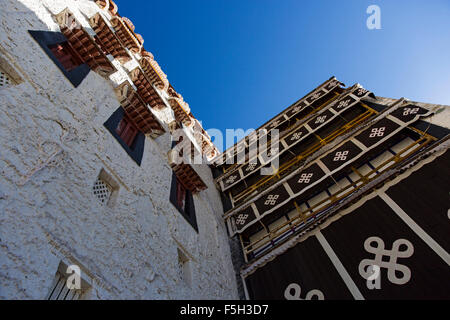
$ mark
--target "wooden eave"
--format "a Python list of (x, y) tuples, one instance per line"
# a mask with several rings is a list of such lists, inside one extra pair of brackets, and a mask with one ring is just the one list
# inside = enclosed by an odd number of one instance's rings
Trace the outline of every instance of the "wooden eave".
[(136, 35), (132, 29), (131, 24), (127, 23), (129, 20), (125, 18), (117, 17), (119, 16), (115, 16), (111, 19), (111, 23), (116, 33), (115, 33), (117, 37), (124, 46), (130, 50), (135, 53), (139, 53), (141, 51), (143, 43), (142, 37)]
[(142, 133), (148, 134), (153, 137), (157, 137), (164, 133), (164, 130), (158, 121), (138, 93), (128, 81), (126, 81), (114, 90), (121, 105), (129, 117)]
[(143, 100), (153, 108), (158, 109), (162, 109), (166, 107), (164, 102), (150, 82), (142, 70), (139, 67), (130, 72), (130, 77), (136, 87), (137, 87), (139, 95), (141, 96)]
[(186, 188), (193, 193), (197, 193), (208, 188), (201, 178), (194, 169), (191, 164), (185, 163), (178, 164), (174, 161), (174, 157), (176, 153), (174, 149), (169, 152), (169, 163), (172, 169), (177, 177)]
[(143, 49), (141, 53), (142, 57), (139, 62), (146, 75), (155, 86), (162, 90), (166, 91), (169, 87), (169, 82), (166, 76), (158, 64), (154, 59), (152, 54), (144, 50)]
[(122, 63), (126, 63), (127, 61), (131, 60), (131, 57), (121, 43), (114, 33), (103, 18), (100, 13), (94, 14), (94, 16), (90, 18), (89, 22), (91, 26), (97, 35), (98, 42), (104, 51), (113, 56)]
[(56, 20), (62, 32), (70, 44), (86, 64), (88, 64), (91, 69), (105, 76), (107, 76), (115, 72), (116, 70), (101, 48), (95, 43), (95, 41), (75, 18), (73, 14), (67, 9), (56, 15)]
[(181, 98), (169, 97), (168, 101), (174, 112), (176, 120), (183, 123), (184, 125), (189, 126), (192, 124), (192, 119), (183, 107), (185, 103)]

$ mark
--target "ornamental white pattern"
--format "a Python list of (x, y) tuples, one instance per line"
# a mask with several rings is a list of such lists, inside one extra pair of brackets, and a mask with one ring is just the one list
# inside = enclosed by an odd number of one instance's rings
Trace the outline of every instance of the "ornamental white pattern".
[(231, 184), (235, 182), (237, 178), (235, 175), (230, 176), (225, 182), (228, 184)]
[(267, 153), (267, 158), (271, 158), (273, 155), (277, 155), (279, 150), (278, 148), (274, 148), (274, 149), (268, 152)]
[(337, 80), (333, 80), (328, 84), (327, 88), (330, 89), (334, 87), (338, 84), (338, 81)]
[[(296, 283), (290, 283), (285, 290), (284, 295), (285, 299), (288, 300), (311, 300), (315, 296), (317, 300), (324, 300), (324, 295), (321, 291), (316, 289), (309, 291), (306, 295), (305, 299), (301, 298), (301, 286)], [(292, 295), (292, 291), (293, 289), (294, 293)]]
[(281, 122), (280, 120), (276, 120), (272, 122), (270, 126), (272, 128), (274, 128), (278, 126)]
[(386, 127), (382, 127), (378, 128), (375, 128), (371, 130), (371, 133), (369, 137), (371, 138), (378, 137), (382, 137), (384, 136)]
[(299, 184), (305, 184), (310, 183), (312, 176), (313, 178), (313, 173), (305, 173), (304, 175), (303, 173), (298, 181)]
[(359, 88), (356, 93), (357, 93), (358, 96), (361, 96), (367, 93), (368, 91), (363, 88)]
[(336, 153), (334, 159), (332, 160), (336, 162), (339, 161), (344, 161), (346, 160), (349, 153), (349, 151), (340, 151)]
[(264, 204), (267, 205), (273, 205), (271, 206), (275, 205), (279, 197), (279, 195), (269, 195), (266, 200)]
[(236, 222), (237, 225), (244, 225), (246, 221), (249, 216), (248, 214), (240, 214), (237, 218), (235, 222)]
[(337, 106), (338, 110), (339, 109), (349, 106), (350, 103), (350, 99), (348, 99), (346, 100), (340, 101), (338, 105)]
[(403, 116), (413, 115), (418, 113), (419, 112), (419, 108), (405, 108), (403, 114)]
[(302, 136), (302, 132), (297, 132), (292, 135), (290, 140), (292, 141), (297, 140), (299, 140)]
[(321, 98), (321, 94), (319, 93), (315, 93), (311, 96), (312, 100), (313, 98), (314, 100), (319, 98), (320, 96)]
[(301, 111), (301, 110), (304, 108), (300, 106), (296, 106), (293, 110), (292, 108), (293, 113), (297, 113)]
[(316, 118), (315, 124), (320, 124), (325, 122), (327, 117), (325, 114), (324, 116), (320, 116)]
[(254, 170), (256, 168), (257, 164), (255, 163), (249, 163), (249, 164), (245, 171), (249, 172)]
[[(403, 285), (410, 281), (411, 275), (411, 271), (407, 266), (396, 263), (398, 258), (408, 258), (412, 256), (414, 252), (414, 246), (410, 241), (403, 239), (396, 240), (393, 244), (392, 250), (385, 250), (385, 243), (380, 237), (370, 237), (364, 242), (364, 247), (366, 251), (375, 255), (374, 259), (366, 259), (362, 260), (359, 266), (359, 272), (362, 277), (366, 279), (370, 278), (372, 275), (371, 269), (375, 266), (387, 269), (388, 273), (388, 278), (391, 283), (399, 285)], [(389, 258), (388, 262), (382, 260), (384, 256)], [(402, 251), (399, 248), (404, 245), (406, 249)], [(377, 246), (371, 246), (374, 242)], [(401, 274), (401, 277), (397, 276)]]

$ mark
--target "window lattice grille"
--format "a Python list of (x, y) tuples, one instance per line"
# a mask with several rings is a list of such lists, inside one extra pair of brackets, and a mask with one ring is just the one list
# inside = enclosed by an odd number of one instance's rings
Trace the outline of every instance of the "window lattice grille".
[(9, 85), (10, 83), (11, 85), (11, 81), (7, 74), (3, 72), (0, 69), (0, 87)]
[(104, 204), (107, 203), (112, 193), (112, 187), (109, 186), (106, 182), (99, 178), (98, 178), (93, 187), (93, 192), (96, 197)]

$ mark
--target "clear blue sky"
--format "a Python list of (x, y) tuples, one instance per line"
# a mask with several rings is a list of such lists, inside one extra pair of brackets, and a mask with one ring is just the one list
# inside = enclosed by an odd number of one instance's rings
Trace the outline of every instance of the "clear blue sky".
[[(326, 0), (157, 0), (116, 0), (121, 15), (130, 18), (136, 26), (136, 31), (144, 37), (146, 50), (152, 52), (173, 85), (190, 105), (193, 113), (202, 122), (205, 129), (216, 128), (223, 130), (227, 128), (257, 128), (328, 78), (334, 75), (348, 86), (358, 82), (377, 95), (395, 98), (406, 97), (412, 100), (450, 105), (450, 0)], [(367, 30), (367, 6), (377, 4), (381, 9), (382, 30)]]

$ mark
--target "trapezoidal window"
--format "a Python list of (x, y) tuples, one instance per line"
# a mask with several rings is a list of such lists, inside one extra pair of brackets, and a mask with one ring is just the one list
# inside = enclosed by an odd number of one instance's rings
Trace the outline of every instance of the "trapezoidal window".
[(177, 175), (173, 174), (170, 198), (170, 202), (175, 206), (182, 215), (198, 233), (198, 229), (196, 219), (195, 209), (193, 197), (192, 193), (190, 192), (176, 176)]
[(67, 41), (65, 42), (49, 45), (48, 47), (67, 72), (69, 72), (73, 70), (84, 63), (83, 60)]
[(116, 129), (116, 132), (126, 145), (132, 148), (137, 135), (139, 131), (128, 117), (124, 114), (123, 118), (122, 119), (119, 123)]
[(77, 52), (70, 45), (67, 41), (67, 38), (60, 32), (44, 31), (28, 30), (29, 33), (42, 49), (49, 58), (71, 83), (74, 87), (78, 87), (90, 71), (90, 67), (86, 64)]
[(140, 166), (142, 160), (145, 143), (145, 135), (140, 131), (137, 128), (131, 120), (126, 116), (125, 112), (122, 107), (119, 107), (104, 124), (106, 128), (113, 136), (122, 147), (133, 160)]

